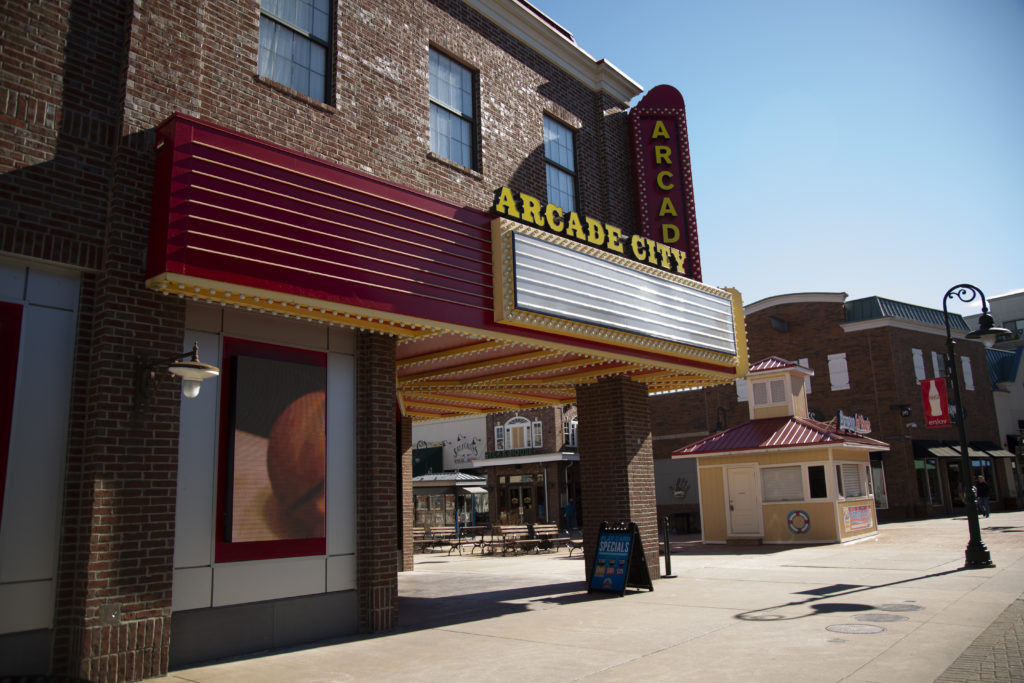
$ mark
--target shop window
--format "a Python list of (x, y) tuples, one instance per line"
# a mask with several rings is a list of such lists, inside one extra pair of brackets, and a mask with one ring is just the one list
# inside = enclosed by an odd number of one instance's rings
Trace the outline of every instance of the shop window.
[(0, 302), (0, 520), (2, 520), (3, 500), (6, 481), (6, 474), (11, 437), (12, 423), (22, 320), (22, 305)]
[(574, 142), (574, 134), (572, 130), (545, 115), (543, 122), (544, 144), (546, 167), (547, 201), (558, 206), (567, 212), (576, 210), (576, 180)]
[(939, 479), (936, 459), (930, 458), (928, 459), (915, 459), (915, 470), (918, 488), (919, 501), (924, 504), (932, 506), (942, 506), (943, 500)]
[(467, 168), (475, 169), (476, 130), (474, 74), (467, 68), (435, 49), (430, 49), (429, 54), (430, 143), (432, 153)]
[(803, 501), (802, 466), (794, 466), (761, 468), (762, 486), (762, 499), (766, 502), (793, 501)]
[(912, 351), (913, 364), (916, 381), (919, 383), (925, 379), (926, 379), (926, 375), (924, 363), (923, 350), (914, 348)]
[(839, 354), (830, 354), (827, 358), (829, 371), (831, 391), (850, 390), (850, 385), (846, 355), (844, 352)]
[(962, 377), (965, 390), (973, 391), (975, 387), (974, 385), (973, 374), (969, 357), (965, 356), (961, 356), (962, 372)]
[(784, 379), (780, 378), (764, 381), (756, 381), (751, 383), (752, 387), (754, 406), (757, 407), (775, 405), (786, 403), (787, 397)]
[(218, 520), (216, 558), (219, 562), (321, 554), (325, 553), (326, 459), (326, 354), (293, 349), (233, 339), (225, 339), (221, 381), (226, 390), (222, 392), (219, 473)]
[(260, 76), (280, 83), (319, 101), (326, 101), (328, 90), (328, 62), (331, 52), (329, 42), (331, 31), (331, 0), (261, 0), (258, 70)]
[(876, 508), (881, 509), (888, 509), (887, 491), (885, 485), (884, 466), (883, 461), (872, 459), (870, 466), (870, 475), (871, 487), (875, 500)]

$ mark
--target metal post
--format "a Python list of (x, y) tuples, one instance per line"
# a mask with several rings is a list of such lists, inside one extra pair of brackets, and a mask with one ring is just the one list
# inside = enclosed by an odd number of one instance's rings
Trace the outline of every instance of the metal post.
[[(989, 551), (981, 539), (976, 494), (973, 484), (973, 475), (966, 434), (964, 413), (959, 386), (959, 375), (956, 362), (955, 345), (950, 328), (948, 309), (948, 299), (955, 295), (963, 301), (970, 301), (974, 299), (974, 292), (981, 292), (971, 285), (958, 285), (947, 292), (943, 302), (947, 348), (947, 365), (952, 385), (953, 395), (957, 413), (957, 422), (961, 453), (961, 477), (967, 511), (970, 539), (965, 551), (965, 569), (994, 567)], [(970, 290), (969, 298), (964, 298)], [(984, 294), (982, 300), (984, 308)]]
[(669, 516), (663, 517), (664, 529), (665, 559), (665, 573), (661, 578), (676, 578), (671, 569), (671, 550), (670, 543)]

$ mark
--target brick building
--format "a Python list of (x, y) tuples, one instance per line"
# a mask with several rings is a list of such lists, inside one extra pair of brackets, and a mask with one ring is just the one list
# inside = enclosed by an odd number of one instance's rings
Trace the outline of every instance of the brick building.
[[(773, 355), (797, 361), (815, 372), (808, 380), (807, 402), (813, 418), (828, 422), (839, 413), (864, 416), (871, 422), (870, 436), (889, 444), (889, 453), (872, 453), (871, 461), (879, 520), (885, 521), (949, 513), (961, 508), (958, 437), (957, 427), (925, 428), (920, 380), (945, 375), (945, 329), (942, 311), (915, 306), (877, 297), (849, 301), (843, 293), (808, 293), (776, 296), (746, 305), (745, 314), (751, 358), (756, 360)], [(678, 478), (696, 477), (665, 460), (671, 451), (723, 427), (733, 427), (748, 418), (746, 384), (742, 380), (733, 387), (715, 387), (699, 391), (654, 396), (650, 399), (656, 463), (665, 473), (658, 481), (659, 494)], [(962, 337), (970, 330), (959, 315), (951, 315), (963, 387), (962, 395), (973, 466), (993, 484), (993, 505), (1016, 496), (1011, 457), (1001, 448), (984, 346)], [(659, 515), (693, 511), (690, 505), (666, 501), (659, 505)]]
[[(642, 89), (608, 62), (591, 58), (563, 29), (519, 0), (336, 0), (182, 3), (81, 2), (5, 3), (0, 88), (0, 320), (6, 372), (0, 375), (0, 603), (0, 675), (51, 672), (102, 681), (138, 680), (189, 662), (312, 641), (345, 633), (387, 631), (397, 623), (397, 572), (412, 560), (411, 421), (579, 403), (583, 508), (596, 512), (583, 531), (591, 566), (599, 518), (638, 521), (649, 564), (657, 567), (647, 393), (733, 381), (746, 367), (739, 293), (702, 285), (695, 240), (687, 252), (647, 236), (630, 188), (648, 178), (632, 164), (655, 141), (674, 178), (681, 226), (662, 226), (663, 234), (697, 239), (682, 99), (661, 87), (645, 95), (653, 124), (627, 105)], [(193, 343), (220, 374), (187, 399), (166, 371)], [(649, 301), (627, 281), (679, 301), (642, 320), (633, 311)], [(612, 324), (593, 311), (616, 313)]]

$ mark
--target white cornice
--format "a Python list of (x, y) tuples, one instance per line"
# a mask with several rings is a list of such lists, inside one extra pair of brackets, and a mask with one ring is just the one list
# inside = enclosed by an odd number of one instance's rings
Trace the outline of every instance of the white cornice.
[(808, 293), (794, 293), (778, 295), (759, 300), (744, 307), (744, 314), (749, 315), (770, 308), (781, 305), (799, 303), (846, 303), (847, 293), (820, 293), (810, 292)]
[[(841, 328), (847, 333), (887, 327), (903, 329), (930, 334), (939, 335), (945, 338), (945, 329), (941, 326), (888, 317), (884, 317), (854, 322), (840, 323)], [(953, 338), (962, 339), (966, 336), (966, 331), (954, 329), (951, 331)]]
[(517, 0), (462, 0), (466, 4), (581, 82), (592, 90), (606, 93), (620, 102), (626, 103), (644, 91), (642, 87), (609, 62), (605, 60), (596, 60), (580, 47), (537, 16), (533, 11)]

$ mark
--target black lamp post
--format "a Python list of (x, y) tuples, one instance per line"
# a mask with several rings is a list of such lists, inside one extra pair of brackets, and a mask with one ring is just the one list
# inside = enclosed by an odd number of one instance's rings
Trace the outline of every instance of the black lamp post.
[(966, 435), (964, 414), (959, 385), (959, 377), (955, 354), (955, 342), (952, 337), (949, 320), (948, 301), (954, 297), (965, 303), (981, 297), (982, 313), (978, 321), (978, 329), (967, 334), (967, 339), (979, 339), (987, 348), (991, 347), (999, 336), (1010, 333), (1005, 329), (994, 327), (994, 321), (988, 310), (986, 299), (981, 290), (971, 284), (959, 284), (948, 290), (943, 300), (943, 310), (945, 323), (946, 341), (948, 351), (946, 360), (952, 386), (954, 402), (956, 409), (961, 452), (961, 477), (966, 505), (970, 537), (965, 553), (965, 569), (995, 567), (988, 550), (981, 538), (976, 495), (972, 482), (973, 476)]

